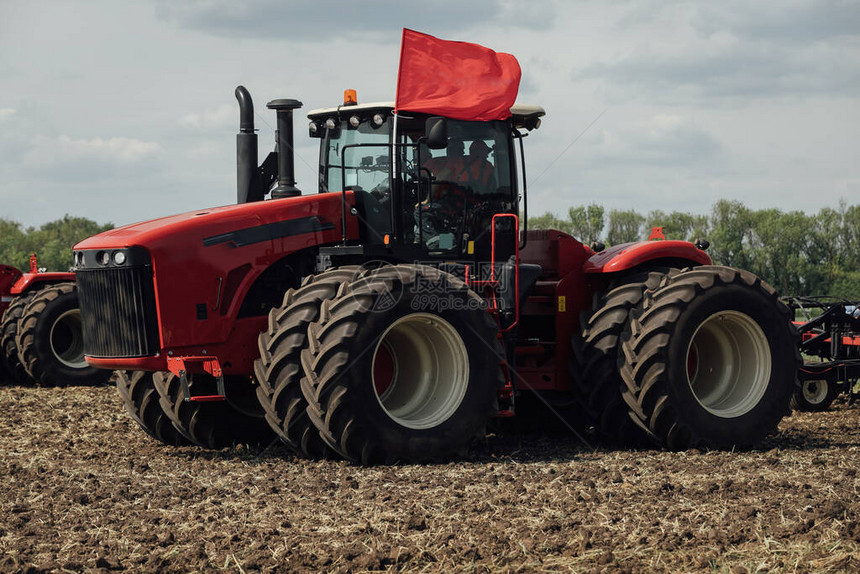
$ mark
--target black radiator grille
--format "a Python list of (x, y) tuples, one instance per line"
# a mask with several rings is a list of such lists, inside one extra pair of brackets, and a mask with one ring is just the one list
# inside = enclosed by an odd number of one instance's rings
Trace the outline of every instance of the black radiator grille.
[(100, 358), (120, 358), (150, 356), (159, 353), (159, 340), (152, 272), (150, 265), (125, 268), (77, 269), (76, 276), (82, 317), (85, 353), (90, 356)]

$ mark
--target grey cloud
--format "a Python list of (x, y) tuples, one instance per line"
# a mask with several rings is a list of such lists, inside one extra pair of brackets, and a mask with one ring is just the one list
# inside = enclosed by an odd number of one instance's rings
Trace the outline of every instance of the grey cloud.
[(658, 115), (648, 121), (628, 126), (612, 127), (599, 131), (591, 136), (586, 136), (586, 151), (581, 159), (590, 164), (597, 163), (630, 166), (664, 166), (687, 171), (699, 171), (706, 165), (713, 166), (723, 149), (722, 144), (712, 133), (682, 117), (667, 115)]
[(777, 4), (748, 2), (715, 2), (703, 3), (699, 14), (692, 23), (705, 33), (712, 33), (722, 30), (727, 30), (740, 37), (759, 41), (763, 40), (778, 43), (787, 42), (792, 44), (816, 42), (835, 39), (844, 36), (857, 36), (860, 31), (860, 3), (855, 0), (808, 0), (796, 1)]
[(608, 96), (616, 100), (636, 94), (665, 101), (710, 100), (729, 98), (780, 98), (816, 95), (853, 97), (860, 89), (860, 2), (853, 0), (841, 2), (801, 1), (770, 3), (729, 2), (688, 4), (653, 2), (632, 5), (614, 24), (630, 38), (644, 33), (634, 48), (615, 58), (595, 62), (573, 72), (574, 79), (601, 79), (611, 87)]
[(693, 3), (659, 0), (641, 0), (627, 5), (614, 24), (624, 31), (650, 28), (661, 20), (689, 26), (704, 36), (726, 31), (739, 38), (766, 42), (787, 43), (795, 45), (839, 38), (845, 36), (856, 36), (860, 30), (860, 3), (856, 0), (789, 0), (778, 2), (750, 2), (746, 0), (722, 0), (718, 2), (703, 2)]
[(679, 98), (707, 99), (741, 97), (746, 98), (754, 97), (773, 98), (815, 94), (852, 96), (860, 90), (860, 71), (854, 58), (838, 47), (818, 46), (791, 48), (768, 45), (750, 41), (713, 49), (709, 53), (690, 51), (669, 54), (637, 52), (611, 62), (596, 63), (574, 73), (574, 79), (601, 79), (628, 94), (637, 94), (637, 89), (651, 96), (670, 101)]
[(174, 1), (158, 0), (156, 13), (159, 18), (186, 28), (217, 36), (278, 38), (325, 42), (338, 38), (360, 38), (364, 40), (387, 42), (399, 40), (397, 32), (400, 27), (412, 27), (432, 34), (435, 29), (445, 30), (445, 35), (487, 24), (519, 26), (538, 29), (547, 26), (554, 12), (554, 2), (541, 2), (541, 9), (523, 10), (522, 5), (510, 0), (477, 0), (466, 2), (459, 0), (444, 0), (433, 2), (416, 2), (381, 0), (346, 2), (335, 0), (295, 0), (288, 2), (277, 0), (259, 0), (247, 2), (236, 2), (232, 0), (215, 0), (208, 2)]

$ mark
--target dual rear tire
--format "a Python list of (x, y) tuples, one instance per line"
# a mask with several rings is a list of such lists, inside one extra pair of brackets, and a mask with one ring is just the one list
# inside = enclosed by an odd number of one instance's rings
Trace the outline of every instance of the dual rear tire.
[(693, 447), (725, 449), (750, 446), (776, 430), (779, 421), (790, 412), (789, 404), (800, 363), (796, 331), (791, 325), (790, 314), (773, 289), (751, 273), (721, 266), (703, 266), (666, 278), (657, 290), (647, 291), (642, 303), (633, 313), (623, 336), (619, 364), (624, 385), (622, 395), (629, 408), (631, 419), (651, 438), (672, 451)]
[(788, 412), (800, 359), (788, 309), (779, 300), (772, 288), (750, 273), (722, 266), (703, 266), (685, 270), (657, 269), (619, 279), (597, 300), (593, 312), (582, 320), (582, 338), (574, 338), (573, 390), (580, 404), (583, 418), (591, 424), (604, 443), (638, 447), (651, 442), (669, 449), (747, 447), (776, 429), (778, 423)]

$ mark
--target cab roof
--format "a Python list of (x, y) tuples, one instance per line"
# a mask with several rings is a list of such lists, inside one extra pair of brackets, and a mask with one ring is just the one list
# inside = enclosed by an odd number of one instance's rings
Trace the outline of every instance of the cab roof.
[[(336, 107), (315, 109), (308, 112), (308, 119), (322, 119), (333, 115), (344, 114), (348, 114), (352, 112), (362, 112), (381, 111), (387, 113), (392, 113), (394, 109), (394, 101), (387, 101), (385, 102), (379, 102), (363, 103), (351, 105), (343, 105)], [(515, 127), (525, 127), (527, 123), (534, 125), (535, 120), (545, 115), (545, 111), (541, 106), (517, 103), (511, 107), (511, 112)]]

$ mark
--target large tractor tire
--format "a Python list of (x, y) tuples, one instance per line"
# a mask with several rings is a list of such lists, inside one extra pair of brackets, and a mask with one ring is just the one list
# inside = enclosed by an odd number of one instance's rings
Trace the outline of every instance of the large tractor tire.
[(794, 390), (791, 400), (791, 409), (803, 412), (822, 412), (828, 410), (833, 401), (839, 393), (840, 389), (835, 382), (825, 379), (801, 381), (800, 386)]
[(82, 325), (76, 285), (72, 281), (48, 286), (37, 292), (24, 310), (19, 322), (16, 341), (21, 361), (28, 374), (42, 386), (71, 385), (106, 385), (113, 371), (88, 366), (84, 357)]
[(281, 307), (270, 310), (268, 330), (259, 335), (258, 344), (261, 358), (255, 361), (254, 370), (259, 385), (256, 392), (258, 400), (265, 411), (266, 420), (279, 437), (296, 453), (309, 458), (333, 458), (335, 454), (322, 439), (307, 413), (308, 404), (302, 393), (300, 383), (303, 373), (301, 362), (301, 351), (307, 347), (307, 327), (319, 318), (322, 302), (335, 297), (340, 287), (356, 278), (361, 269), (357, 266), (347, 266), (328, 270), (321, 274), (305, 278), (300, 288), (287, 290)]
[(308, 404), (308, 413), (326, 443), (346, 459), (364, 464), (441, 460), (463, 454), (473, 439), (483, 436), (488, 420), (498, 409), (498, 392), (504, 381), (500, 365), (504, 355), (495, 320), (484, 310), (484, 300), (454, 276), (433, 268), (416, 265), (399, 265), (380, 269), (344, 287), (337, 299), (323, 302), (320, 320), (308, 328), (309, 347), (301, 353), (305, 376), (300, 384)]
[(668, 279), (662, 287), (644, 298), (640, 314), (634, 312), (623, 340), (621, 373), (627, 388), (624, 395), (634, 421), (667, 449), (748, 447), (775, 430), (781, 419), (790, 412), (789, 403), (800, 363), (797, 334), (791, 323), (791, 314), (771, 287), (749, 272), (718, 266), (703, 266), (686, 271)]
[(37, 383), (27, 372), (21, 360), (18, 350), (16, 339), (19, 321), (28, 303), (32, 300), (36, 293), (31, 291), (16, 296), (4, 313), (0, 325), (0, 358), (4, 363), (13, 383), (30, 386)]
[(117, 371), (116, 383), (117, 389), (126, 410), (135, 422), (151, 437), (167, 445), (178, 446), (189, 444), (188, 440), (176, 430), (171, 421), (159, 404), (160, 398), (153, 381), (153, 372), (134, 371), (129, 374), (125, 371)]
[(611, 284), (606, 292), (595, 294), (592, 310), (585, 312), (581, 318), (581, 333), (574, 336), (572, 341), (574, 356), (570, 368), (574, 384), (573, 393), (579, 404), (578, 415), (583, 418), (578, 423), (593, 430), (599, 440), (612, 445), (636, 447), (644, 444), (648, 437), (631, 419), (622, 394), (625, 385), (619, 371), (618, 361), (621, 345), (621, 336), (629, 321), (629, 315), (641, 302), (646, 291), (656, 289), (667, 276), (677, 274), (679, 270), (667, 268), (658, 268), (621, 278)]
[[(159, 395), (159, 404), (178, 432), (192, 443), (206, 448), (217, 449), (229, 447), (236, 444), (257, 445), (267, 444), (275, 438), (255, 397), (254, 388), (249, 381), (236, 379), (227, 383), (227, 399), (213, 402), (186, 401), (181, 390), (180, 379), (172, 373), (158, 372), (152, 376), (153, 383)], [(189, 390), (191, 396), (214, 395), (216, 391), (216, 380), (208, 374), (189, 374)]]

